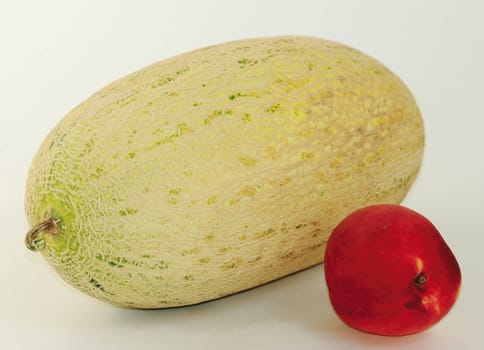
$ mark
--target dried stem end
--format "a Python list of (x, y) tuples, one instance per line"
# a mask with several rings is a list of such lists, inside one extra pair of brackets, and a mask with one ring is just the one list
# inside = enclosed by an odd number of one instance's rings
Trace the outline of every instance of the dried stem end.
[(424, 284), (427, 282), (427, 278), (425, 274), (422, 272), (418, 274), (415, 279), (414, 282), (415, 287), (419, 288), (423, 288)]
[(52, 218), (53, 217), (48, 217), (43, 221), (31, 228), (28, 232), (25, 238), (25, 243), (27, 248), (32, 251), (39, 251), (45, 248), (45, 241), (43, 238), (45, 234), (57, 235), (58, 229), (58, 224), (60, 220)]

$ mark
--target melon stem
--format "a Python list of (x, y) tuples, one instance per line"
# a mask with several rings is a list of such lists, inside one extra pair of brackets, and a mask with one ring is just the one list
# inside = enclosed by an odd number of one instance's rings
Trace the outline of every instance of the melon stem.
[(25, 243), (27, 248), (32, 251), (38, 251), (42, 250), (45, 246), (45, 240), (41, 237), (46, 233), (55, 235), (57, 231), (57, 225), (60, 220), (56, 219), (52, 217), (47, 217), (45, 220), (39, 223), (30, 229), (27, 233), (25, 239)]

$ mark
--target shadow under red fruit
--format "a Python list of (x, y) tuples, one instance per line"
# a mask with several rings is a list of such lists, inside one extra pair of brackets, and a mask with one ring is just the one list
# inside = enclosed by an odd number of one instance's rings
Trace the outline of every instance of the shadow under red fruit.
[(334, 230), (327, 244), (324, 260), (325, 277), (331, 303), (336, 313), (347, 325), (365, 332), (382, 335), (396, 336), (420, 332), (435, 324), (447, 314), (456, 301), (461, 283), (461, 272), (456, 258), (434, 225), (419, 213), (399, 205), (381, 204), (371, 206), (355, 211), (343, 220)]

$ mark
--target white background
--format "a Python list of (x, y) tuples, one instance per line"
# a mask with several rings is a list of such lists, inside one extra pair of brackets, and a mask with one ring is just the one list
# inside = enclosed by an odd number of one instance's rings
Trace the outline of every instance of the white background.
[[(252, 1), (185, 1), (1, 1), (0, 8), (0, 223), (0, 349), (6, 349), (293, 349), (483, 349), (484, 281), (484, 228), (484, 85), (484, 9), (481, 1), (305, 1)], [(33, 254), (24, 247), (24, 234), (28, 229), (23, 208), (24, 186), (30, 161), (46, 134), (68, 111), (97, 90), (113, 80), (153, 62), (185, 51), (228, 40), (280, 34), (314, 35), (343, 42), (366, 52), (384, 63), (403, 79), (415, 95), (425, 120), (427, 142), (422, 172), (404, 204), (417, 210), (434, 222), (457, 256), (463, 272), (463, 284), (459, 300), (450, 314), (430, 330), (416, 335), (393, 338), (368, 335), (349, 328), (341, 323), (330, 308), (321, 265), (262, 287), (224, 299), (196, 306), (169, 310), (143, 311), (117, 308), (85, 296), (60, 280), (39, 254)]]

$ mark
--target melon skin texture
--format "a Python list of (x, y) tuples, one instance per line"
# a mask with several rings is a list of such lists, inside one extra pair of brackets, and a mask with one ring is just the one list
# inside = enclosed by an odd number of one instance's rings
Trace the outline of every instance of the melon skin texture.
[(91, 296), (120, 306), (136, 308), (161, 308), (195, 304), (252, 288), (322, 262), (326, 242), (333, 228), (348, 214), (358, 208), (372, 204), (401, 202), (417, 176), (421, 164), (424, 145), (423, 123), (415, 99), (402, 81), (380, 63), (359, 51), (338, 43), (317, 38), (286, 36), (235, 41), (199, 49), (156, 63), (120, 79), (96, 93), (74, 109), (50, 132), (33, 160), (26, 187), (26, 213), (30, 225), (34, 226), (50, 217), (57, 222), (39, 235), (38, 250), (66, 282)]

